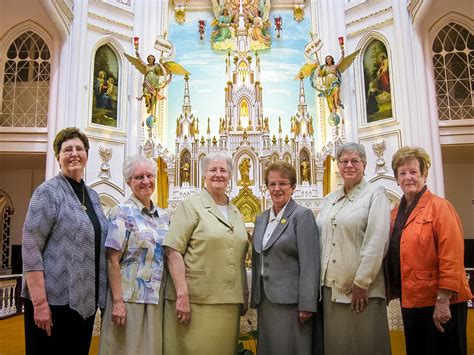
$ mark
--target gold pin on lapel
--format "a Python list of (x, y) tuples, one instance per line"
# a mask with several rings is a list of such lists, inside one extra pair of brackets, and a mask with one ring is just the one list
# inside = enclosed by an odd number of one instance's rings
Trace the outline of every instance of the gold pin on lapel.
[(284, 217), (281, 221), (281, 224), (285, 224), (286, 223), (286, 219)]

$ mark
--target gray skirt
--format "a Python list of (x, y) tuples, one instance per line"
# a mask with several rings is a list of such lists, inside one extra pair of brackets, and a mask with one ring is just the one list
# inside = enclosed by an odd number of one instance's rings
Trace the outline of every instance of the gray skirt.
[(385, 299), (379, 298), (370, 298), (369, 303), (363, 311), (358, 313), (351, 309), (351, 304), (336, 303), (331, 301), (331, 289), (327, 287), (323, 287), (324, 343), (325, 355), (337, 355), (341, 354), (354, 355), (387, 355), (391, 354), (391, 350), (386, 306)]
[(262, 292), (261, 299), (257, 309), (258, 334), (257, 347), (257, 354), (262, 355), (286, 355), (290, 354), (305, 355), (311, 355), (313, 343), (313, 330), (314, 315), (306, 322), (302, 325), (299, 321), (297, 304), (277, 304), (273, 303), (266, 297), (264, 292)]

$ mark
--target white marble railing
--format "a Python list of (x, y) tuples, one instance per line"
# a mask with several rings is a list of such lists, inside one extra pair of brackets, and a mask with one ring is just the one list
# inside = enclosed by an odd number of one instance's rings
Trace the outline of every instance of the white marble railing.
[(0, 318), (3, 318), (14, 315), (18, 313), (17, 302), (17, 296), (19, 289), (21, 286), (21, 281), (22, 275), (16, 275), (0, 276)]

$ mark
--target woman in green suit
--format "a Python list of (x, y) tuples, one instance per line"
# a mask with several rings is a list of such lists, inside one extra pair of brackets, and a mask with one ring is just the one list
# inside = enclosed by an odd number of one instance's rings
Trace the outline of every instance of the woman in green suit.
[(230, 158), (219, 153), (211, 153), (206, 156), (202, 162), (201, 170), (207, 186), (198, 194), (192, 196), (179, 205), (172, 221), (169, 232), (164, 242), (169, 272), (172, 280), (167, 281), (164, 326), (164, 353), (186, 355), (213, 354), (234, 355), (237, 349), (239, 330), (239, 316), (247, 309), (245, 258), (248, 247), (247, 235), (242, 216), (236, 207), (231, 204), (225, 192), (232, 174), (232, 162)]

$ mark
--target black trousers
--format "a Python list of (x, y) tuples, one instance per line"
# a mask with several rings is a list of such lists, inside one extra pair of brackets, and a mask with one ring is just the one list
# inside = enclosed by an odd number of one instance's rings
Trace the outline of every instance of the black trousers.
[(84, 320), (77, 312), (71, 309), (68, 305), (60, 306), (56, 306), (50, 305), (53, 325), (51, 329), (51, 336), (47, 336), (46, 332), (35, 325), (34, 320), (34, 308), (32, 302), (27, 299), (23, 299), (24, 303), (25, 344), (26, 355), (61, 354), (88, 355), (91, 343), (95, 315)]
[(402, 308), (402, 315), (404, 327), (407, 355), (467, 355), (467, 337), (466, 333), (467, 321), (467, 303), (450, 304), (451, 319), (447, 323), (443, 325), (444, 333), (440, 332), (434, 324), (433, 318), (434, 307), (410, 308)]

